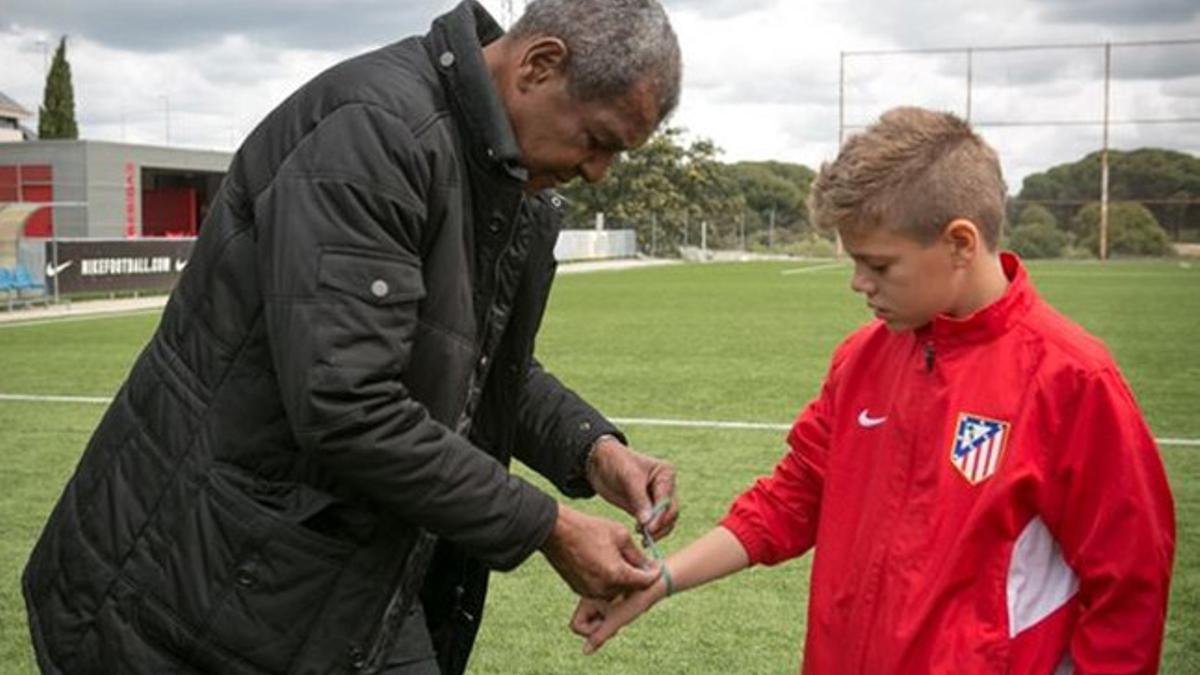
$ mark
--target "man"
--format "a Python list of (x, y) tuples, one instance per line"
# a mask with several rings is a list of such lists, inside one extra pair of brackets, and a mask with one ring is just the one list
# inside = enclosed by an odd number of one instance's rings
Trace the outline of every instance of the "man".
[(628, 450), (618, 429), (542, 369), (531, 354), (553, 274), (558, 200), (539, 191), (576, 176), (599, 181), (617, 152), (643, 143), (678, 101), (681, 59), (674, 34), (657, 0), (536, 0), (508, 36), (471, 0), (436, 20), (430, 32), (340, 64), (300, 89), (257, 127), (237, 154), (158, 330), (104, 417), (32, 555), (23, 582), (39, 666), (51, 673), (328, 673), (332, 672), (457, 673), (464, 669), (483, 606), (488, 570), (514, 568), (538, 548), (575, 591), (598, 598), (648, 586), (655, 578), (622, 526), (560, 505), (504, 468), (515, 455), (572, 497), (599, 493), (660, 537), (671, 529), (677, 509), (651, 521), (651, 505), (674, 496), (672, 468)]

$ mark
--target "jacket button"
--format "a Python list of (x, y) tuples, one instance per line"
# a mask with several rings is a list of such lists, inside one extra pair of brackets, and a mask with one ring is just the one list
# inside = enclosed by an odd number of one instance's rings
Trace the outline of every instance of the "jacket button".
[(579, 429), (582, 431), (587, 431), (591, 429), (590, 422), (584, 421), (579, 424)]
[(364, 651), (357, 644), (351, 644), (348, 650), (348, 654), (350, 666), (354, 669), (360, 669), (364, 666), (366, 661)]
[(373, 295), (378, 298), (382, 298), (386, 296), (389, 290), (389, 286), (387, 282), (382, 279), (377, 279), (370, 285), (370, 290)]
[(250, 570), (243, 568), (239, 568), (235, 574), (235, 583), (242, 588), (249, 588), (254, 586), (257, 582), (257, 578)]
[(480, 358), (479, 365), (481, 368), (485, 368), (489, 362), (489, 358), (486, 354)]
[(443, 67), (448, 68), (452, 67), (455, 62), (455, 57), (453, 53), (449, 51), (442, 53), (439, 58), (439, 62)]

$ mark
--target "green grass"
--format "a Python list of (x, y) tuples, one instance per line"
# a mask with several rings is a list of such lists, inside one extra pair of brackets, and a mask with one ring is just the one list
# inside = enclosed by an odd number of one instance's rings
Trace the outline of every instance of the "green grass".
[[(611, 416), (785, 422), (815, 393), (832, 350), (846, 332), (868, 319), (861, 301), (849, 292), (846, 268), (783, 275), (793, 263), (687, 266), (560, 277), (537, 351), (548, 367)], [(539, 556), (515, 572), (494, 577), (486, 620), (470, 668), (471, 673), (785, 673), (798, 671), (804, 630), (808, 558), (770, 569), (757, 569), (665, 602), (594, 657), (581, 657), (579, 642), (565, 627), (575, 601)], [(1200, 439), (1200, 340), (1200, 270), (1173, 262), (1032, 264), (1032, 278), (1050, 301), (1107, 342), (1130, 381), (1157, 437)], [(18, 576), (34, 539), (102, 411), (102, 406), (0, 401), (0, 446), (6, 457), (0, 480), (0, 673), (33, 673)], [(0, 329), (0, 393), (111, 396), (155, 326), (153, 314)], [(708, 529), (753, 477), (770, 469), (782, 452), (782, 432), (701, 430), (635, 426), (626, 428), (637, 448), (670, 459), (678, 468), (684, 514), (677, 532), (664, 545), (671, 551)], [(1179, 538), (1163, 668), (1164, 673), (1200, 673), (1200, 447), (1166, 446), (1163, 451), (1176, 499)], [(587, 502), (588, 511), (622, 517), (601, 503)]]

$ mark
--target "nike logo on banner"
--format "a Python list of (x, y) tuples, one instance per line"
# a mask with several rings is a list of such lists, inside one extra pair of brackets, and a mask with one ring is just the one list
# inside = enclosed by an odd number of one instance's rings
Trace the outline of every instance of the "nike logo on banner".
[(874, 427), (884, 423), (887, 419), (887, 416), (875, 418), (869, 416), (869, 409), (863, 408), (859, 414), (857, 420), (860, 426), (867, 428)]
[(46, 265), (45, 274), (48, 277), (54, 277), (72, 265), (74, 261), (69, 261), (56, 266), (49, 264)]
[(176, 272), (182, 272), (187, 265), (189, 261), (180, 259), (175, 259), (174, 264), (174, 268)]

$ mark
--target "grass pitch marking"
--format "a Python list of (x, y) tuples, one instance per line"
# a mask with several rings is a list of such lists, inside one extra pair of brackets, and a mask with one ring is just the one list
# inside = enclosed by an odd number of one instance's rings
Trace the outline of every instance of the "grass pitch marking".
[(42, 319), (22, 320), (18, 319), (0, 323), (0, 329), (17, 328), (50, 324), (68, 323), (82, 321), (111, 318), (120, 318), (151, 314), (161, 314), (162, 308), (135, 310), (112, 312), (100, 312), (84, 315), (65, 316)]
[(842, 262), (834, 262), (832, 263), (827, 263), (806, 267), (785, 269), (780, 272), (781, 275), (790, 275), (814, 272), (846, 267), (846, 264)]
[[(614, 423), (632, 426), (654, 426), (684, 428), (732, 430), (787, 431), (792, 425), (776, 423), (709, 420), (689, 420), (646, 418), (611, 418)], [(109, 397), (18, 394), (0, 393), (0, 401), (52, 403), (89, 404), (107, 405), (113, 400)], [(1177, 446), (1200, 447), (1200, 439), (1174, 438), (1157, 438), (1156, 443), (1161, 446)]]

